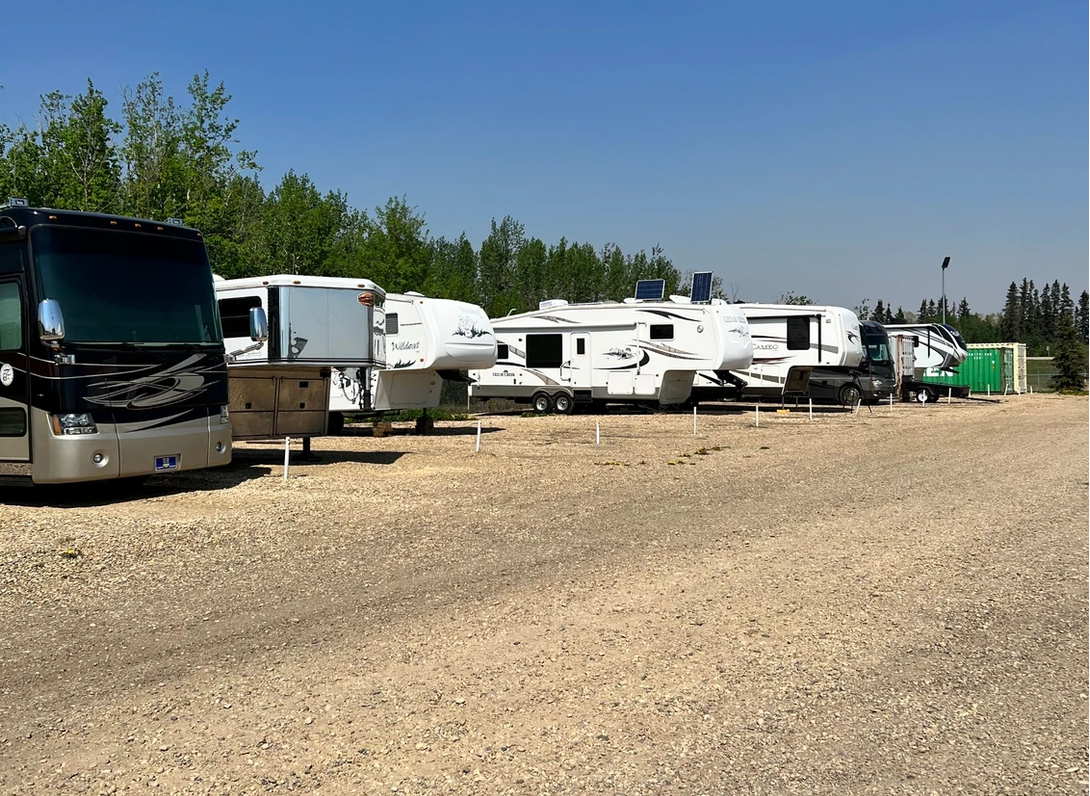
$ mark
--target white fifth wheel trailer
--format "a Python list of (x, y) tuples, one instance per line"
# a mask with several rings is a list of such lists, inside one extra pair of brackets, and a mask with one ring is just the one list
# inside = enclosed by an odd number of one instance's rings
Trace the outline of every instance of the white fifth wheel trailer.
[(876, 384), (864, 364), (864, 354), (859, 320), (855, 313), (846, 308), (830, 306), (755, 304), (732, 305), (746, 316), (753, 340), (754, 354), (750, 367), (732, 369), (729, 379), (723, 379), (714, 373), (702, 371), (697, 374), (694, 386), (694, 399), (705, 400), (744, 397), (780, 397), (791, 380), (792, 372), (804, 369), (809, 371), (809, 394), (819, 399), (851, 403), (861, 398), (865, 400), (885, 385)]
[(942, 394), (963, 397), (969, 393), (968, 385), (941, 384), (924, 381), (924, 376), (934, 376), (956, 374), (958, 368), (968, 357), (967, 345), (958, 330), (948, 324), (930, 323), (926, 324), (901, 324), (885, 326), (897, 369), (897, 390), (902, 400), (916, 400), (924, 403), (937, 400)]
[(914, 355), (916, 374), (920, 378), (929, 370), (953, 372), (968, 358), (968, 347), (959, 331), (948, 324), (935, 323), (925, 324), (886, 324), (885, 328), (890, 338), (897, 337), (913, 339), (914, 345)]
[(636, 301), (571, 304), (563, 300), (542, 301), (538, 310), (491, 320), (499, 345), (495, 367), (470, 371), (470, 395), (482, 398), (504, 398), (531, 403), (535, 411), (569, 413), (579, 404), (587, 405), (613, 402), (679, 404), (689, 399), (696, 370), (719, 372), (749, 367), (754, 353), (745, 316), (735, 306), (717, 300), (694, 304), (673, 296), (670, 301)]
[[(308, 438), (327, 434), (331, 377), (334, 368), (351, 368), (360, 374), (360, 388), (370, 402), (370, 372), (386, 365), (384, 291), (370, 280), (289, 275), (224, 280), (217, 277), (214, 283), (228, 356), (229, 413), (233, 439)], [(268, 320), (268, 343), (251, 343), (249, 324), (250, 310), (262, 307)]]
[(404, 294), (385, 294), (385, 322), (387, 361), (385, 369), (374, 369), (371, 374), (370, 392), (363, 389), (364, 378), (357, 368), (334, 368), (330, 403), (330, 429), (343, 427), (343, 413), (435, 408), (440, 404), (442, 380), (464, 381), (461, 371), (477, 368), (489, 368), (496, 362), (497, 346), (495, 334), (487, 315), (481, 307), (464, 302), (426, 297), (419, 293), (412, 292)]

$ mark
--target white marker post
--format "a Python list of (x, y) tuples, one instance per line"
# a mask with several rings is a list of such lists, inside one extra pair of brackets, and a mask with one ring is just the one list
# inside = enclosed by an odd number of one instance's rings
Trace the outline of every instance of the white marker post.
[(951, 387), (949, 388), (948, 389), (948, 404), (952, 403), (952, 387)]
[(991, 398), (990, 397), (990, 383), (987, 387), (987, 397)]
[(693, 408), (693, 437), (697, 436), (697, 408), (695, 405)]
[(479, 419), (477, 428), (476, 439), (476, 450), (475, 452), (479, 453), (481, 444), (481, 422)]
[(755, 404), (755, 426), (759, 429), (759, 404)]
[(808, 398), (808, 418), (811, 422), (813, 419), (813, 407), (812, 398)]
[(596, 420), (596, 445), (600, 445), (600, 421)]
[(890, 400), (890, 411), (891, 415), (893, 413), (894, 397), (892, 391), (889, 396)]
[(289, 465), (290, 443), (290, 437), (285, 437), (285, 443), (283, 467), (283, 479), (288, 481), (289, 473)]

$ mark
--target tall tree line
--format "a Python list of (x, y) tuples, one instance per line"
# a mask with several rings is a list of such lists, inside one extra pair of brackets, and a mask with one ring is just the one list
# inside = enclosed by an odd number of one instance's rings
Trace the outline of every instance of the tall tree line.
[(214, 271), (225, 278), (281, 273), (368, 278), (392, 292), (414, 291), (481, 304), (492, 317), (535, 308), (542, 298), (565, 298), (572, 302), (630, 297), (637, 279), (663, 278), (668, 293), (677, 293), (686, 279), (659, 247), (627, 254), (611, 243), (601, 247), (564, 238), (550, 244), (528, 234), (523, 224), (510, 217), (492, 221), (489, 234), (476, 248), (464, 233), (455, 240), (431, 236), (423, 215), (399, 196), (370, 211), (353, 208), (342, 191), (321, 191), (306, 174), (290, 170), (267, 192), (260, 183), (257, 153), (242, 148), (236, 135), (240, 121), (229, 114), (230, 94), (205, 73), (193, 77), (181, 101), (168, 94), (158, 73), (123, 91), (116, 119), (107, 98), (88, 80), (85, 92), (72, 97), (56, 91), (43, 96), (35, 124), (0, 128), (0, 197), (18, 196), (33, 205), (161, 219), (177, 218), (203, 232)]
[[(1090, 341), (1090, 296), (1084, 289), (1077, 302), (1073, 299), (1069, 285), (1054, 281), (1038, 290), (1034, 281), (1027, 278), (1020, 283), (1014, 282), (1009, 285), (1003, 310), (998, 313), (981, 314), (973, 312), (966, 297), (956, 302), (947, 296), (945, 321), (960, 331), (967, 342), (1022, 342), (1027, 344), (1027, 353), (1031, 356), (1045, 356), (1055, 353), (1058, 345), (1068, 331), (1068, 321), (1076, 339), (1084, 344)], [(930, 323), (943, 321), (943, 304), (941, 299), (922, 299), (917, 312), (905, 311), (900, 305), (894, 313), (891, 304), (878, 300), (872, 309), (867, 298), (854, 308), (861, 319), (872, 319), (884, 323)]]

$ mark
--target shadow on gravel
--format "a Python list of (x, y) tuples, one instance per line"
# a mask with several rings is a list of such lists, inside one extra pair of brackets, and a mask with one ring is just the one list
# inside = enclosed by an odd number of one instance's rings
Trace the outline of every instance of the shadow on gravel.
[[(355, 451), (333, 450), (315, 450), (310, 458), (303, 459), (300, 451), (292, 449), (290, 457), (289, 467), (317, 465), (348, 462), (353, 463), (381, 465), (392, 465), (407, 453), (400, 451)], [(240, 450), (236, 448), (233, 454), (233, 460), (229, 467), (232, 471), (245, 468), (260, 470), (251, 477), (260, 477), (283, 465), (283, 449), (268, 448)]]
[(111, 505), (188, 492), (213, 491), (232, 488), (240, 484), (266, 475), (270, 471), (253, 468), (236, 468), (233, 464), (226, 467), (143, 478), (60, 485), (36, 485), (28, 487), (0, 487), (0, 503), (32, 507), (78, 508)]
[[(422, 433), (414, 428), (395, 428), (382, 437), (413, 436), (451, 436), (474, 435), (478, 432), (475, 422), (473, 425), (459, 426), (436, 426)], [(374, 437), (372, 427), (360, 427), (346, 426), (338, 436), (343, 437), (353, 437), (370, 438)], [(497, 427), (482, 427), (482, 434), (498, 432), (504, 430)], [(506, 414), (510, 416), (518, 416), (517, 412), (495, 414), (499, 415)]]
[[(602, 410), (594, 410), (581, 407), (577, 408), (575, 414), (583, 416), (636, 416), (659, 415), (692, 415), (692, 407), (673, 406), (655, 407), (640, 405), (611, 405)], [(755, 403), (722, 403), (720, 404), (699, 404), (698, 415), (717, 416), (736, 416), (754, 413)], [(808, 404), (802, 403), (797, 406), (792, 403), (784, 405), (769, 402), (760, 404), (762, 411), (772, 411), (780, 408), (803, 413), (808, 411)], [(845, 414), (850, 412), (850, 408), (827, 404), (813, 406), (813, 414)], [(499, 417), (548, 417), (525, 411), (481, 412), (482, 417), (492, 416)], [(863, 405), (862, 410), (873, 409), (878, 407)], [(476, 433), (474, 428), (463, 433)]]

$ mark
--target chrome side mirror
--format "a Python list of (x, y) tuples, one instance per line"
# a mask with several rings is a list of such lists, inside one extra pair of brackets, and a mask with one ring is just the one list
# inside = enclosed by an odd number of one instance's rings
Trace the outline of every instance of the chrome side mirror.
[(250, 339), (256, 342), (265, 342), (268, 338), (268, 323), (266, 314), (263, 308), (259, 307), (250, 308), (249, 320), (250, 330)]
[(61, 343), (65, 336), (64, 320), (59, 301), (52, 299), (45, 299), (40, 302), (38, 309), (38, 316), (39, 338), (45, 343), (55, 347)]

